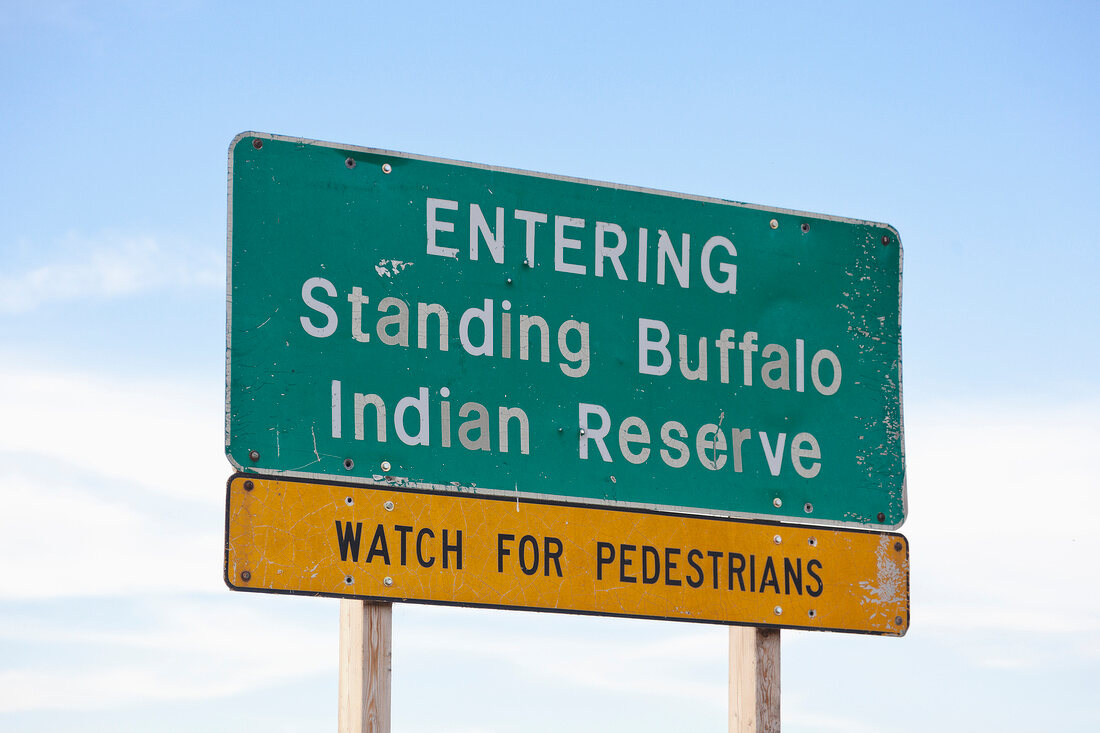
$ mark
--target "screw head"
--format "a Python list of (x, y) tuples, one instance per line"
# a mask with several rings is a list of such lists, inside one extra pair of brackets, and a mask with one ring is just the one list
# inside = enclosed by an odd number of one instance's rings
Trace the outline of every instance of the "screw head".
[(890, 237), (886, 235), (884, 235), (881, 240), (883, 245), (889, 245), (890, 241)]
[(895, 619), (895, 623), (897, 626), (901, 626), (904, 622), (904, 621), (903, 617), (899, 616), (898, 615)]
[(259, 460), (260, 456), (259, 452), (255, 450), (251, 450), (249, 453), (249, 457), (251, 461), (255, 462)]
[(251, 575), (250, 571), (246, 570), (241, 572), (240, 576), (242, 581), (247, 582), (251, 581)]
[(386, 472), (387, 472), (391, 469), (391, 465), (389, 461), (382, 461), (380, 465), (381, 469)]
[(252, 143), (253, 147), (257, 150), (261, 149), (263, 146), (263, 142), (262, 140), (257, 138), (258, 139), (254, 139)]
[(349, 496), (344, 499), (346, 500), (345, 501), (346, 505), (351, 506), (355, 503), (353, 497)]
[(885, 521), (885, 515), (882, 511), (877, 514), (877, 518), (879, 522)]
[(774, 544), (778, 545), (782, 544), (782, 537), (778, 534), (773, 537), (773, 540)]
[(776, 615), (782, 615), (783, 611), (782, 607), (777, 605), (774, 609), (775, 616)]
[(343, 465), (346, 470), (351, 470), (354, 466), (354, 462), (351, 458), (347, 458), (343, 460)]
[(812, 503), (808, 502), (804, 504), (804, 512), (808, 514), (813, 512), (813, 507)]
[(352, 169), (356, 167), (356, 162), (353, 158), (349, 157), (345, 159), (345, 164), (348, 169)]
[(768, 222), (768, 226), (769, 226), (773, 229), (778, 229), (779, 227), (779, 223), (776, 219), (772, 219), (772, 220)]
[(894, 547), (895, 551), (901, 552), (903, 548), (903, 544), (899, 541), (900, 542), (895, 542)]
[(810, 230), (810, 226), (809, 223), (802, 223), (800, 228), (801, 228), (802, 233), (806, 233)]
[(254, 482), (251, 480), (246, 480), (243, 485), (244, 491), (252, 491), (254, 487)]
[(382, 170), (384, 174), (388, 174), (392, 172), (392, 168), (391, 164), (385, 162), (382, 166)]
[(773, 505), (777, 508), (781, 508), (783, 503), (781, 498), (777, 497), (773, 499)]
[(384, 585), (388, 587), (393, 585), (393, 581), (392, 577), (388, 576), (386, 576), (383, 581)]
[(394, 505), (393, 501), (387, 501), (384, 503), (384, 507), (386, 511), (393, 511), (394, 507)]

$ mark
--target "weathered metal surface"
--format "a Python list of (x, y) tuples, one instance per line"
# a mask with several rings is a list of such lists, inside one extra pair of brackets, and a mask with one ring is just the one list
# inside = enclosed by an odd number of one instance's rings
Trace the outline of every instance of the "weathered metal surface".
[(227, 584), (233, 589), (401, 601), (509, 608), (903, 636), (909, 625), (908, 542), (899, 534), (578, 506), (559, 503), (283, 479), (237, 474), (228, 485), (225, 570)]
[(373, 150), (249, 133), (231, 147), (226, 444), (228, 459), (242, 471), (553, 499), (827, 524), (893, 528), (905, 521), (899, 313), (901, 253), (897, 232), (885, 225)]

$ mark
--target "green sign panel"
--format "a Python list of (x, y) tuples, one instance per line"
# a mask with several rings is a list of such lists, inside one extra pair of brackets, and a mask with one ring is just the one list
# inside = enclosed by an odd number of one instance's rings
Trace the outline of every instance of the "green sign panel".
[(230, 150), (230, 185), (226, 448), (231, 464), (246, 472), (340, 479), (444, 491), (487, 493), (831, 524), (897, 527), (905, 518), (900, 346), (900, 240), (886, 225), (348, 146), (249, 133), (236, 138)]

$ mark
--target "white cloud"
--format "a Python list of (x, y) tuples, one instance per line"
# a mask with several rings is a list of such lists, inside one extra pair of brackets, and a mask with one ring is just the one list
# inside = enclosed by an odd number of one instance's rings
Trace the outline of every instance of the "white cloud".
[(0, 557), (13, 558), (0, 571), (0, 599), (19, 599), (121, 595), (135, 593), (195, 591), (217, 592), (225, 588), (221, 581), (222, 551), (221, 512), (211, 510), (205, 523), (190, 526), (174, 520), (174, 514), (188, 503), (169, 498), (126, 502), (109, 484), (91, 490), (70, 484), (66, 479), (4, 468), (0, 474)]
[(1077, 632), (1094, 636), (1100, 631), (1100, 588), (1087, 579), (1095, 577), (1094, 558), (1100, 555), (1100, 482), (1095, 464), (1100, 437), (1100, 402), (1086, 398), (1072, 405), (954, 404), (916, 405), (907, 414), (907, 464), (909, 469), (910, 519), (904, 530), (911, 540), (913, 624), (957, 631), (999, 629), (1019, 632), (1050, 633)]
[[(448, 625), (433, 623), (433, 617), (449, 613), (444, 609), (418, 608), (405, 611), (411, 621), (396, 639), (403, 651), (477, 661), (494, 668), (507, 667), (526, 676), (559, 686), (626, 694), (649, 694), (699, 705), (726, 705), (727, 685), (725, 677), (729, 631), (723, 627), (653, 622), (524, 615), (518, 620), (507, 622), (504, 615), (516, 612), (496, 611), (462, 615), (448, 614)], [(618, 638), (606, 632), (611, 623), (630, 631)], [(644, 639), (639, 639), (638, 629), (648, 628)]]
[(15, 559), (0, 568), (0, 598), (35, 598), (95, 596), (144, 592), (220, 591), (225, 482), (231, 469), (223, 454), (222, 395), (171, 381), (122, 380), (28, 366), (12, 354), (0, 354), (0, 402), (4, 407), (4, 420), (0, 421), (0, 507), (0, 556)]
[(0, 352), (0, 402), (4, 407), (4, 419), (0, 421), (0, 451), (23, 454), (42, 467), (72, 466), (88, 472), (89, 476), (109, 478), (144, 487), (150, 492), (220, 503), (230, 467), (224, 456), (223, 393), (170, 380), (123, 380), (26, 365), (25, 356)]
[(788, 727), (816, 731), (836, 731), (842, 733), (879, 733), (883, 730), (882, 726), (867, 723), (856, 718), (831, 715), (823, 715), (814, 711), (794, 710), (784, 709), (782, 715), (782, 722)]
[(197, 247), (179, 242), (169, 242), (147, 235), (129, 235), (110, 232), (93, 237), (71, 234), (56, 247), (49, 249), (45, 263), (24, 265), (21, 269), (9, 263), (0, 277), (0, 313), (20, 314), (35, 310), (45, 304), (90, 299), (108, 299), (168, 289), (198, 288), (207, 289), (225, 288), (224, 258), (218, 249)]
[(328, 632), (316, 632), (317, 623), (297, 623), (273, 614), (252, 598), (228, 598), (215, 600), (173, 599), (128, 601), (146, 622), (141, 630), (90, 629), (68, 630), (57, 625), (18, 618), (2, 618), (0, 637), (35, 643), (41, 650), (55, 644), (66, 648), (66, 664), (46, 667), (30, 664), (0, 669), (0, 712), (54, 709), (100, 709), (160, 701), (205, 699), (229, 696), (312, 675), (331, 672), (337, 658), (335, 604)]

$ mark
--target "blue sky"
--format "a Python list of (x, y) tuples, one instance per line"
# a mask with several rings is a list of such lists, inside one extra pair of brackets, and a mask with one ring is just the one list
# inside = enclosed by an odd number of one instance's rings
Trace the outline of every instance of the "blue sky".
[[(630, 184), (891, 223), (904, 242), (903, 348), (913, 601), (911, 632), (901, 640), (790, 632), (783, 634), (784, 726), (791, 731), (1031, 730), (1052, 724), (1060, 730), (1095, 730), (1100, 721), (1100, 595), (1095, 586), (1099, 504), (1095, 466), (1100, 401), (1096, 210), (1100, 194), (1098, 7), (1090, 3), (953, 3), (713, 4), (328, 4), (323, 11), (284, 3), (9, 2), (0, 14), (0, 402), (0, 718), (4, 730), (294, 730), (335, 726), (336, 601), (231, 594), (221, 582), (222, 507), (229, 468), (222, 451), (226, 150), (234, 135), (249, 129)], [(395, 612), (394, 729), (416, 731), (724, 729), (726, 663), (724, 629), (683, 624), (401, 606)]]

